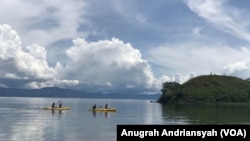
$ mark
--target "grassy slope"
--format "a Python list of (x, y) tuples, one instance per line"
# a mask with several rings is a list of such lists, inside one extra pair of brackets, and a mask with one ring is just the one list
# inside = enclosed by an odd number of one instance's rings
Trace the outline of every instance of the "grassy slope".
[(250, 93), (250, 81), (243, 80), (239, 78), (228, 76), (211, 75), (207, 75), (205, 76), (199, 76), (188, 81), (182, 85), (176, 84), (171, 87), (167, 87), (171, 84), (170, 83), (163, 85), (162, 94), (158, 101), (164, 103), (176, 103), (174, 102), (181, 103), (204, 103), (227, 102), (245, 102), (249, 101)]

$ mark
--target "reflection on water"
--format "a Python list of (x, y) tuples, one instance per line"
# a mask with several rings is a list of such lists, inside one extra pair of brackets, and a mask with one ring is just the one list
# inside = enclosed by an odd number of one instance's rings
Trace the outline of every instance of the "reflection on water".
[(51, 110), (52, 115), (53, 115), (57, 114), (61, 116), (61, 115), (66, 113), (66, 111), (62, 110)]
[(109, 116), (110, 112), (101, 112), (91, 111), (89, 112), (93, 112), (92, 113), (94, 117), (99, 116), (104, 116), (105, 118), (109, 118)]
[[(176, 124), (209, 123), (250, 123), (250, 106), (246, 105), (191, 105), (187, 106), (179, 105), (162, 105), (158, 103), (154, 103), (144, 100), (124, 100), (114, 99), (110, 100), (104, 99), (73, 99), (67, 98), (61, 100), (72, 109), (68, 110), (43, 110), (43, 107), (52, 104), (50, 103), (58, 99), (48, 98), (0, 98), (0, 140), (15, 141), (25, 141), (30, 140), (41, 141), (45, 140), (62, 141), (80, 141), (84, 140), (91, 141), (116, 141), (116, 128), (117, 124)], [(108, 103), (119, 110), (116, 112), (92, 112), (88, 110), (94, 103), (98, 105), (103, 105), (103, 103)]]
[(219, 104), (209, 105), (203, 104), (205, 105), (162, 105), (162, 107), (163, 119), (167, 121), (177, 121), (181, 124), (187, 124), (198, 123), (196, 124), (203, 123), (208, 124), (212, 123), (219, 124), (227, 124), (236, 123), (234, 124), (250, 123), (250, 105), (246, 104), (245, 105), (229, 104)]

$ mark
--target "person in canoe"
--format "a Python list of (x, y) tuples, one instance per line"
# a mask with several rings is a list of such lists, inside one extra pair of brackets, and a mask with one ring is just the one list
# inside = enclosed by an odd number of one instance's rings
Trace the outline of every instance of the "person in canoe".
[(93, 107), (92, 105), (92, 109), (95, 110), (96, 108), (96, 103)]
[(51, 106), (52, 108), (56, 108), (55, 103), (54, 101)]
[(62, 108), (62, 102), (60, 101), (56, 102), (59, 104), (59, 108)]
[(105, 109), (108, 109), (108, 104), (105, 104)]
[(59, 105), (59, 108), (62, 108), (62, 101)]

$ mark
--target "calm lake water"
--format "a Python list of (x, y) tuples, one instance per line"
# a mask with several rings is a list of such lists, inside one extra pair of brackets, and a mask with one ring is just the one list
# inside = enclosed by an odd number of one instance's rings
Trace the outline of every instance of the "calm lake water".
[[(202, 123), (215, 124), (250, 123), (250, 105), (229, 105), (227, 106), (215, 105), (177, 106), (162, 105), (158, 103), (152, 103), (148, 100), (135, 100), (113, 99), (101, 99), (53, 98), (16, 98), (0, 97), (0, 140), (3, 141), (70, 141), (116, 141), (116, 124), (162, 124), (166, 125), (175, 124), (197, 124)], [(112, 107), (117, 107), (117, 112), (103, 113), (101, 112), (93, 113), (87, 110), (95, 104), (98, 106), (103, 106), (107, 103)], [(50, 106), (52, 102), (56, 102), (60, 100), (63, 102), (63, 106), (69, 106), (73, 109), (66, 111), (57, 111), (43, 110), (43, 107)]]

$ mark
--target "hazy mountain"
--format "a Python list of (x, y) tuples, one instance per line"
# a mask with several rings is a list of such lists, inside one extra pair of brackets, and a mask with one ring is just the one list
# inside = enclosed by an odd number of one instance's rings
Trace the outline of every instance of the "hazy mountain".
[(77, 90), (68, 89), (64, 89), (56, 87), (45, 87), (47, 88), (37, 89), (30, 89), (10, 88), (0, 88), (0, 96), (5, 97), (57, 97), (76, 98), (112, 98), (131, 99), (158, 99), (160, 96), (160, 94), (153, 94), (149, 95), (143, 94), (120, 94), (116, 93), (110, 94), (97, 93), (93, 93)]

